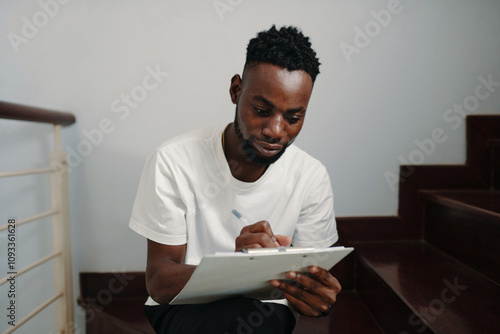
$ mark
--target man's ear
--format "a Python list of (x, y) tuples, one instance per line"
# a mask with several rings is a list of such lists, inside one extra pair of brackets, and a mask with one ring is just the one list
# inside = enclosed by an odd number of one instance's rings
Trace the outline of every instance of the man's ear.
[(230, 89), (229, 89), (231, 100), (233, 104), (237, 104), (239, 96), (241, 92), (242, 84), (242, 80), (239, 74), (236, 74), (232, 77), (231, 82)]

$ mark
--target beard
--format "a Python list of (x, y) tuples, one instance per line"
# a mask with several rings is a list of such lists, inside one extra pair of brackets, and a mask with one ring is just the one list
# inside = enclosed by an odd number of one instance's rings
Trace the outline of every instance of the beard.
[[(245, 153), (247, 157), (247, 161), (256, 163), (260, 165), (267, 166), (274, 163), (284, 154), (287, 147), (292, 144), (293, 140), (288, 143), (277, 153), (271, 157), (266, 157), (259, 155), (259, 152), (254, 148), (253, 144), (256, 140), (256, 136), (251, 136), (247, 139), (244, 138), (239, 125), (238, 118), (238, 106), (236, 106), (235, 116), (234, 123), (234, 128), (237, 135), (240, 141), (240, 145), (238, 147), (238, 153)], [(267, 140), (260, 140), (263, 141), (270, 142)]]

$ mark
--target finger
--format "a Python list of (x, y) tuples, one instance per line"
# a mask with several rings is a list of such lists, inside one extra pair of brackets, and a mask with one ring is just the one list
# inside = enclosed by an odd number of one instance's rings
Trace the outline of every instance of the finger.
[(307, 304), (303, 302), (303, 301), (296, 298), (292, 295), (285, 292), (284, 296), (295, 309), (301, 314), (306, 316), (317, 317), (319, 313), (320, 312), (316, 311)]
[(300, 284), (295, 281), (285, 282), (287, 281), (272, 280), (278, 282), (279, 286), (275, 282), (271, 282), (273, 286), (280, 288), (282, 291), (287, 293), (293, 296), (297, 299), (309, 304), (312, 302), (316, 303), (321, 301), (321, 298), (315, 293), (304, 286)]
[(277, 240), (280, 245), (286, 247), (286, 246), (290, 246), (291, 242), (292, 242), (292, 238), (288, 236), (278, 235), (275, 236)]
[(241, 237), (241, 236), (236, 239), (236, 244), (235, 251), (238, 252), (242, 251), (244, 249), (258, 248), (269, 247), (273, 247), (271, 246), (264, 246), (257, 242), (253, 242), (252, 239), (256, 240), (255, 239), (253, 235), (249, 238)]
[(301, 286), (297, 283), (288, 283), (276, 280), (272, 280), (272, 285), (282, 290), (286, 299), (290, 302), (297, 311), (304, 315), (317, 317), (328, 311), (331, 305), (335, 301), (325, 301), (322, 297), (312, 293), (313, 292)]
[(310, 305), (301, 300), (298, 299), (288, 293), (284, 293), (285, 298), (293, 305), (293, 307), (303, 315), (314, 317), (318, 317), (322, 315), (330, 309), (331, 305), (323, 303), (314, 305), (314, 308)]
[(338, 280), (328, 271), (323, 268), (316, 266), (309, 266), (309, 271), (314, 278), (323, 285), (335, 290), (337, 294), (338, 293), (340, 292), (342, 288)]
[(291, 271), (286, 273), (287, 277), (297, 283), (301, 287), (314, 293), (317, 293), (319, 289), (326, 288), (326, 286), (322, 285), (319, 281), (314, 278), (309, 277), (307, 273), (305, 274), (299, 272)]
[[(309, 274), (303, 274), (299, 272), (295, 272), (287, 272), (287, 277), (291, 279), (295, 282), (308, 292), (317, 296), (327, 305), (332, 304), (336, 301), (336, 297), (340, 289), (340, 284), (336, 285), (332, 283), (332, 285), (327, 285), (319, 281), (316, 277)], [(333, 281), (337, 280), (330, 275)]]
[(322, 310), (328, 310), (328, 303), (322, 300), (320, 297), (294, 282), (289, 283), (276, 280), (272, 280), (272, 285), (278, 288), (283, 291), (285, 298), (290, 301), (295, 308), (302, 314), (312, 316), (317, 316), (321, 314)]
[(268, 247), (279, 247), (280, 245), (278, 242), (270, 225), (269, 222), (265, 221), (260, 221), (256, 223), (248, 226), (249, 227), (248, 231), (252, 233), (262, 233), (266, 234), (270, 238), (273, 243), (271, 246), (265, 246)]
[(236, 244), (236, 251), (241, 251), (242, 249), (253, 248), (261, 248), (266, 247), (268, 248), (275, 247), (275, 245), (271, 238), (265, 233), (261, 232), (256, 233), (252, 233), (247, 231), (248, 232), (243, 232), (237, 237), (235, 242)]

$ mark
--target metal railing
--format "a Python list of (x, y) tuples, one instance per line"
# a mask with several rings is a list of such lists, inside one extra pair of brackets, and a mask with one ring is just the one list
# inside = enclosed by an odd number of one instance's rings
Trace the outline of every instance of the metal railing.
[[(52, 252), (38, 260), (20, 269), (15, 271), (0, 279), (0, 285), (5, 284), (13, 275), (17, 277), (41, 265), (50, 260), (54, 260), (54, 278), (55, 294), (37, 307), (21, 319), (16, 321), (16, 325), (6, 330), (2, 334), (12, 333), (51, 304), (55, 303), (57, 332), (61, 334), (74, 334), (74, 319), (72, 269), (71, 255), (68, 182), (66, 152), (62, 149), (61, 138), (61, 125), (72, 125), (75, 121), (75, 116), (70, 113), (59, 112), (0, 101), (0, 118), (35, 122), (52, 123), (54, 127), (54, 149), (50, 154), (50, 167), (37, 169), (6, 172), (0, 172), (0, 178), (46, 173), (50, 173), (51, 209), (15, 222), (15, 227), (34, 222), (46, 217), (52, 217)], [(10, 224), (0, 225), (0, 231), (8, 229)]]

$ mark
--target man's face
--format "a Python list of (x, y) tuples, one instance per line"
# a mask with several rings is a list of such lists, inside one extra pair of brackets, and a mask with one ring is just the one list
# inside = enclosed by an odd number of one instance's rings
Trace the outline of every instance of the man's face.
[(284, 152), (287, 146), (291, 144), (302, 128), (308, 103), (312, 92), (313, 83), (309, 74), (302, 70), (290, 71), (275, 65), (261, 63), (245, 70), (243, 80), (237, 76), (233, 77), (230, 91), (232, 100), (236, 105), (236, 112), (234, 125), (237, 134), (243, 146), (244, 151), (253, 162), (265, 165), (275, 162)]

